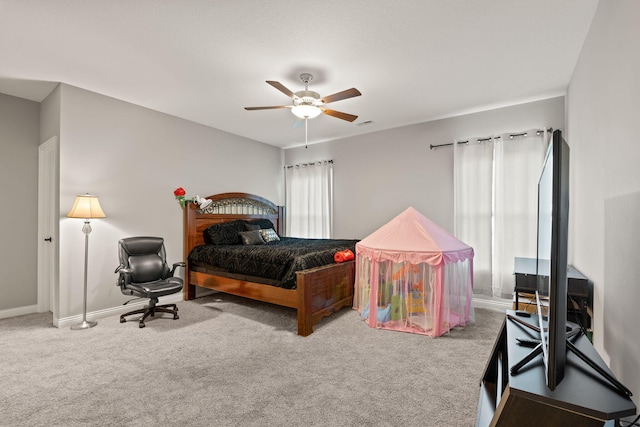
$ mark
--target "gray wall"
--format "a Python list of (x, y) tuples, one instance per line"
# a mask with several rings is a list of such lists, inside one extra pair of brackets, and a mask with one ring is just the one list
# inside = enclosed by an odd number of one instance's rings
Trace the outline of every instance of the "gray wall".
[(0, 277), (0, 310), (36, 305), (37, 301), (36, 283), (37, 279), (37, 212), (39, 121), (39, 103), (1, 94), (0, 95), (0, 251), (3, 268)]
[(54, 323), (82, 314), (84, 241), (81, 220), (65, 218), (77, 194), (96, 193), (108, 218), (93, 221), (89, 247), (88, 312), (107, 312), (123, 303), (124, 297), (115, 285), (114, 269), (117, 265), (117, 240), (130, 235), (157, 235), (165, 237), (169, 261), (182, 260), (182, 211), (173, 195), (173, 190), (181, 185), (190, 197), (232, 191), (255, 193), (280, 204), (284, 204), (283, 175), (283, 151), (277, 148), (61, 83), (41, 104), (0, 94), (0, 140), (2, 147), (0, 170), (2, 202), (0, 212), (0, 255), (7, 266), (0, 281), (0, 317), (34, 311), (37, 300), (37, 235), (38, 145), (57, 135), (59, 142), (59, 192), (55, 195), (59, 225), (57, 245), (59, 252), (58, 276), (54, 281), (59, 288), (53, 292)]
[(333, 159), (335, 184), (334, 205), (334, 237), (344, 237), (363, 238), (409, 207), (413, 207), (447, 230), (453, 233), (453, 148), (449, 146), (430, 150), (430, 144), (438, 145), (470, 137), (484, 137), (507, 132), (518, 132), (535, 128), (564, 128), (564, 96), (545, 100), (367, 134), (330, 142), (285, 150), (285, 164), (292, 164), (323, 159)]
[(259, 194), (279, 204), (283, 203), (283, 155), (280, 149), (62, 83), (60, 97), (60, 281), (59, 318), (64, 318), (82, 313), (84, 239), (81, 220), (65, 218), (77, 194), (91, 193), (97, 195), (108, 218), (92, 221), (89, 255), (89, 294), (87, 308), (89, 312), (107, 309), (121, 304), (125, 299), (115, 284), (114, 268), (118, 265), (117, 242), (120, 238), (136, 235), (164, 236), (169, 262), (182, 260), (183, 217), (181, 208), (173, 196), (173, 190), (178, 187), (186, 188), (188, 197), (205, 196), (222, 192), (237, 191)]
[(41, 113), (40, 118), (40, 143), (44, 143), (52, 137), (60, 135), (60, 109), (61, 103), (60, 101), (61, 85), (58, 85), (42, 102), (40, 108)]
[(640, 297), (640, 222), (638, 213), (640, 209), (640, 142), (637, 129), (640, 116), (640, 83), (637, 76), (640, 65), (640, 31), (637, 22), (640, 11), (640, 1), (601, 1), (599, 5), (568, 90), (567, 101), (567, 139), (571, 153), (570, 261), (594, 282), (594, 343), (612, 369), (633, 392), (636, 404), (640, 393), (640, 330), (636, 314)]

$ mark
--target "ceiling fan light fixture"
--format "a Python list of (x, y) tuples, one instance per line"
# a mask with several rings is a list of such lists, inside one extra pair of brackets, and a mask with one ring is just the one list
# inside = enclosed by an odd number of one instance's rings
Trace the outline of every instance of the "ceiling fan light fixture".
[(297, 117), (303, 119), (311, 119), (316, 117), (322, 113), (321, 109), (313, 105), (303, 104), (301, 105), (296, 105), (291, 108), (292, 113)]

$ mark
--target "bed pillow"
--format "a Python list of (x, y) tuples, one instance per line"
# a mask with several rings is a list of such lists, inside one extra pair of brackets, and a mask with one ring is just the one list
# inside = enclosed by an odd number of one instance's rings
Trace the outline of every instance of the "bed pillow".
[(218, 245), (232, 245), (241, 244), (242, 242), (239, 232), (245, 230), (243, 221), (238, 220), (225, 223), (214, 224), (205, 229), (203, 235), (205, 242)]
[(247, 224), (253, 225), (257, 225), (262, 229), (270, 229), (268, 228), (276, 229), (271, 221), (271, 220), (264, 218), (244, 222)]
[(255, 223), (245, 222), (244, 227), (245, 227), (245, 231), (252, 231), (259, 230), (261, 229), (260, 225)]
[(263, 229), (259, 230), (259, 232), (263, 240), (267, 243), (281, 240), (279, 238), (279, 237), (273, 228), (268, 228), (270, 229)]
[(260, 245), (265, 243), (261, 235), (260, 230), (254, 230), (250, 231), (246, 231), (238, 232), (242, 240), (244, 245)]

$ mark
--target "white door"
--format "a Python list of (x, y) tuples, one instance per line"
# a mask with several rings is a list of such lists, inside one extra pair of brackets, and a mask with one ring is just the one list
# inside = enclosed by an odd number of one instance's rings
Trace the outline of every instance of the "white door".
[(38, 207), (38, 271), (37, 280), (38, 284), (37, 305), (39, 312), (53, 311), (55, 317), (56, 305), (54, 301), (56, 295), (58, 276), (57, 278), (58, 238), (58, 199), (57, 195), (58, 181), (58, 137), (53, 137), (39, 146)]

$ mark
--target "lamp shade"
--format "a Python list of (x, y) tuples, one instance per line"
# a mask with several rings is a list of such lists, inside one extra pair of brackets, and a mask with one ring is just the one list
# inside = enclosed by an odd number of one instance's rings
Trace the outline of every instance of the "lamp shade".
[(77, 195), (76, 199), (72, 208), (66, 216), (70, 218), (83, 218), (87, 219), (98, 218), (105, 218), (106, 216), (101, 207), (97, 196), (86, 194), (84, 195)]

